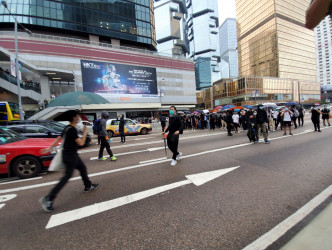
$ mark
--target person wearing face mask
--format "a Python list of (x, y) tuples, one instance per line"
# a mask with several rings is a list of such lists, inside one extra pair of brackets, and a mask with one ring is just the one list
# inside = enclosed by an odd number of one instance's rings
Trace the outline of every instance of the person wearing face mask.
[(283, 121), (284, 133), (283, 135), (287, 135), (286, 130), (287, 126), (289, 129), (289, 135), (294, 135), (291, 132), (291, 125), (293, 112), (287, 108), (286, 108), (281, 112), (281, 116)]
[(257, 143), (259, 140), (259, 130), (261, 129), (263, 133), (264, 141), (267, 144), (271, 143), (269, 142), (267, 132), (266, 125), (268, 122), (268, 117), (266, 112), (263, 106), (264, 105), (259, 105), (258, 107), (256, 119), (257, 126), (256, 127), (256, 133)]
[(315, 131), (321, 132), (320, 127), (320, 116), (321, 112), (319, 106), (315, 106), (317, 107), (312, 107), (310, 111), (311, 115), (312, 113), (311, 119), (314, 125)]
[(124, 132), (124, 128), (125, 124), (124, 116), (123, 113), (120, 117), (119, 122), (119, 131), (121, 138), (121, 143), (123, 143), (123, 145), (126, 141)]
[(182, 153), (178, 152), (179, 134), (183, 134), (183, 127), (181, 119), (176, 113), (176, 108), (175, 106), (171, 106), (169, 112), (169, 124), (166, 130), (161, 134), (163, 135), (167, 133), (167, 143), (168, 147), (171, 151), (173, 154), (171, 164), (171, 166), (175, 166), (182, 155)]
[(102, 119), (100, 121), (100, 130), (98, 136), (100, 138), (100, 142), (101, 142), (98, 156), (98, 160), (102, 161), (103, 160), (107, 160), (107, 158), (105, 157), (103, 157), (103, 152), (105, 148), (110, 156), (111, 161), (114, 161), (118, 159), (113, 155), (113, 154), (110, 148), (108, 134), (106, 130), (106, 121), (108, 117), (108, 112), (104, 110), (104, 111), (101, 112)]

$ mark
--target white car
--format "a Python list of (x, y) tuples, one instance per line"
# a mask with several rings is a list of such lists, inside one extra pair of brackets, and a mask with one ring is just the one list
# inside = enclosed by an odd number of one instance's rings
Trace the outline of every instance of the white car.
[[(87, 125), (88, 131), (89, 132), (93, 131), (92, 130), (93, 123), (92, 123), (88, 121), (82, 121), (84, 120), (80, 121), (79, 121), (76, 126), (77, 130), (83, 131), (84, 124), (86, 127)], [(58, 121), (63, 124), (67, 125), (70, 123), (67, 121)]]

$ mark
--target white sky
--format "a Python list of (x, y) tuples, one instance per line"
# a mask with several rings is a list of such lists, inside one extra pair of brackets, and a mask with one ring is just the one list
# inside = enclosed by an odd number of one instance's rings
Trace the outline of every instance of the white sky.
[(219, 22), (219, 26), (222, 25), (226, 18), (230, 18), (228, 17), (234, 18), (236, 17), (235, 2), (235, 0), (218, 0), (218, 8)]

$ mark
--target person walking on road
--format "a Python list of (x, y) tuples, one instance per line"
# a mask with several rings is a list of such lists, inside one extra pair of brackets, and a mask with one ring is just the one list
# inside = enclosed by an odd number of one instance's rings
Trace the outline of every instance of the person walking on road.
[(226, 111), (225, 121), (227, 125), (227, 128), (228, 136), (232, 136), (233, 134), (231, 133), (232, 129), (232, 124), (233, 120), (232, 115), (233, 117), (233, 112), (229, 110)]
[(123, 143), (123, 145), (126, 141), (124, 131), (125, 120), (124, 119), (124, 115), (122, 114), (120, 118), (119, 125), (119, 131), (121, 138), (121, 143)]
[(77, 152), (77, 146), (84, 146), (87, 134), (87, 127), (84, 125), (83, 134), (82, 138), (78, 137), (77, 129), (75, 127), (78, 122), (80, 118), (78, 111), (74, 110), (71, 110), (64, 113), (68, 118), (67, 120), (71, 123), (66, 126), (61, 136), (57, 137), (50, 147), (41, 150), (41, 154), (45, 154), (51, 151), (53, 147), (57, 145), (59, 141), (64, 138), (62, 154), (62, 159), (65, 166), (65, 173), (58, 183), (51, 191), (47, 196), (41, 198), (40, 202), (44, 211), (49, 212), (53, 211), (53, 202), (57, 195), (60, 191), (65, 185), (71, 177), (73, 173), (74, 169), (79, 170), (81, 176), (85, 187), (83, 192), (89, 192), (97, 188), (98, 188), (99, 184), (93, 184), (90, 180), (87, 173), (87, 169), (85, 165), (80, 158)]
[(232, 116), (233, 126), (234, 124), (234, 129), (235, 133), (238, 133), (239, 125), (239, 117), (238, 112), (234, 112), (234, 114)]
[(183, 134), (183, 128), (182, 123), (180, 118), (176, 113), (176, 108), (175, 106), (171, 106), (169, 112), (169, 124), (166, 130), (162, 134), (168, 133), (167, 136), (167, 143), (168, 147), (171, 151), (173, 154), (171, 164), (171, 166), (176, 166), (177, 162), (181, 158), (182, 154), (181, 152), (178, 152), (179, 134)]
[(320, 127), (320, 116), (321, 112), (319, 106), (315, 106), (317, 107), (312, 107), (310, 111), (311, 115), (311, 119), (314, 125), (315, 131), (321, 132)]
[(293, 112), (287, 108), (286, 108), (281, 112), (281, 116), (283, 121), (284, 133), (283, 135), (287, 135), (286, 131), (288, 126), (289, 130), (289, 135), (294, 135), (291, 132), (291, 127)]
[(323, 125), (326, 126), (326, 122), (325, 122), (326, 120), (329, 127), (330, 125), (329, 117), (330, 115), (330, 111), (327, 107), (327, 105), (324, 105), (324, 107), (321, 111), (323, 121)]
[(103, 157), (103, 152), (106, 147), (107, 152), (110, 156), (111, 161), (114, 161), (118, 159), (113, 155), (113, 154), (110, 148), (108, 134), (106, 130), (106, 121), (108, 117), (108, 115), (107, 111), (102, 111), (101, 115), (102, 117), (100, 121), (100, 128), (98, 136), (100, 139), (101, 145), (100, 143), (100, 148), (98, 158), (98, 160), (107, 160), (107, 158), (105, 157)]
[(257, 126), (256, 127), (256, 133), (257, 143), (259, 140), (259, 130), (261, 129), (263, 133), (264, 141), (267, 144), (271, 143), (270, 142), (268, 139), (266, 124), (268, 123), (268, 117), (263, 105), (259, 105), (258, 107), (256, 119)]

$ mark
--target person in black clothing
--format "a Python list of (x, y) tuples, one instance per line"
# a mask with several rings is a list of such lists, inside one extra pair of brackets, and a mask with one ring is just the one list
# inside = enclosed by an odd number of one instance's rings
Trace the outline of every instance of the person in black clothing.
[(227, 125), (227, 128), (228, 136), (232, 136), (231, 129), (232, 131), (232, 124), (233, 120), (232, 118), (233, 112), (228, 110), (226, 112), (225, 121)]
[(304, 120), (304, 112), (303, 108), (299, 106), (297, 109), (299, 113), (298, 120), (298, 126), (303, 126)]
[(166, 123), (166, 117), (162, 115), (160, 118), (160, 119), (162, 130), (163, 133), (165, 131)]
[(329, 127), (330, 125), (329, 117), (330, 115), (330, 111), (327, 107), (327, 105), (324, 105), (324, 107), (321, 111), (323, 121), (323, 125), (326, 126), (326, 124), (325, 119), (327, 122)]
[(179, 134), (183, 134), (183, 125), (181, 121), (181, 119), (176, 113), (176, 108), (175, 106), (171, 106), (169, 112), (169, 124), (165, 132), (162, 132), (163, 135), (168, 132), (167, 138), (167, 142), (168, 148), (172, 151), (173, 155), (171, 163), (171, 166), (175, 166), (182, 155), (182, 153), (178, 152)]
[(215, 121), (216, 119), (214, 114), (212, 114), (209, 116), (210, 124), (210, 130), (215, 130)]
[(63, 159), (62, 159), (65, 166), (65, 175), (61, 179), (59, 183), (55, 186), (47, 196), (41, 198), (40, 202), (44, 211), (49, 212), (53, 211), (53, 202), (56, 196), (65, 185), (71, 177), (75, 168), (79, 170), (81, 176), (85, 187), (83, 192), (88, 192), (93, 190), (97, 188), (100, 184), (92, 184), (88, 176), (86, 167), (80, 158), (77, 152), (77, 147), (85, 144), (87, 134), (87, 130), (86, 126), (84, 126), (82, 139), (78, 137), (77, 129), (75, 127), (78, 122), (80, 118), (78, 111), (74, 110), (66, 111), (66, 115), (70, 124), (66, 126), (61, 136), (58, 136), (49, 148), (42, 149), (41, 152), (43, 154), (50, 152), (54, 146), (55, 146), (64, 138), (62, 154)]
[(256, 119), (257, 126), (256, 127), (256, 133), (257, 143), (259, 140), (259, 130), (261, 129), (263, 133), (264, 140), (266, 144), (269, 144), (270, 142), (268, 139), (267, 135), (266, 123), (268, 123), (268, 118), (267, 113), (265, 110), (263, 105), (259, 105), (258, 107)]
[(121, 143), (125, 143), (126, 141), (124, 131), (125, 120), (124, 119), (124, 115), (122, 114), (120, 118), (119, 127), (119, 131), (121, 138)]
[(293, 114), (293, 116), (291, 118), (294, 125), (295, 129), (297, 129), (297, 120), (298, 116), (296, 116), (296, 112), (298, 111), (295, 111), (296, 108), (294, 104), (290, 109), (290, 110)]
[(312, 107), (310, 111), (311, 115), (312, 113), (311, 119), (314, 125), (315, 131), (321, 132), (320, 127), (320, 116), (321, 112), (318, 106), (316, 107)]
[(100, 143), (100, 148), (98, 158), (98, 160), (107, 160), (107, 158), (105, 157), (103, 157), (103, 152), (105, 148), (110, 156), (111, 161), (114, 161), (118, 159), (113, 155), (113, 154), (110, 148), (108, 134), (106, 130), (106, 121), (108, 117), (108, 112), (106, 111), (102, 111), (101, 116), (102, 114), (102, 117), (100, 121), (100, 128), (98, 136), (100, 139), (101, 145)]

